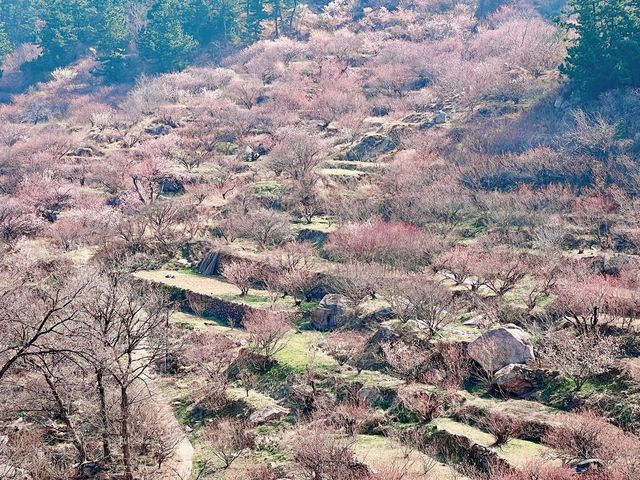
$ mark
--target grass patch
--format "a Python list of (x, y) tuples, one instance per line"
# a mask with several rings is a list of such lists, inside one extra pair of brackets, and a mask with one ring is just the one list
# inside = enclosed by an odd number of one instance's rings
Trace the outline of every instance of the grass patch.
[[(400, 444), (393, 440), (386, 437), (375, 435), (358, 435), (355, 439), (354, 450), (360, 461), (367, 464), (375, 470), (381, 464), (402, 466), (407, 465), (407, 473), (418, 476), (421, 478), (429, 478), (445, 480), (466, 478), (456, 474), (451, 467), (442, 463), (438, 462), (434, 459), (418, 451), (410, 451), (407, 457), (405, 451)], [(427, 465), (431, 467), (427, 475), (424, 474)]]
[(319, 349), (316, 345), (325, 337), (321, 332), (311, 331), (292, 331), (286, 335), (287, 344), (275, 357), (278, 362), (289, 367), (296, 372), (302, 372), (309, 363), (313, 361), (318, 369), (325, 372), (336, 372), (340, 370), (337, 362), (331, 357)]
[(504, 445), (500, 447), (495, 447), (495, 437), (475, 427), (461, 423), (449, 418), (438, 418), (432, 422), (437, 428), (448, 432), (454, 435), (464, 436), (479, 445), (490, 448), (511, 465), (515, 467), (522, 467), (528, 463), (535, 460), (544, 460), (550, 457), (552, 450), (543, 445), (529, 441), (518, 439), (511, 439)]
[(211, 317), (202, 317), (179, 311), (171, 313), (170, 322), (172, 323), (190, 330), (198, 330), (217, 331), (220, 333), (227, 333), (231, 328), (227, 326), (227, 324), (221, 320)]
[(282, 185), (275, 181), (265, 181), (263, 182), (259, 182), (253, 185), (254, 192), (258, 195), (267, 196), (274, 196), (278, 194), (282, 189)]
[(292, 228), (297, 231), (302, 230), (312, 230), (327, 233), (334, 231), (338, 226), (333, 219), (329, 216), (315, 216), (310, 223), (302, 221), (296, 221), (292, 223)]
[(241, 401), (247, 404), (254, 409), (258, 409), (278, 405), (277, 401), (270, 397), (262, 393), (249, 388), (248, 397), (244, 388), (232, 386), (227, 388), (226, 392), (228, 397), (232, 400), (237, 401)]

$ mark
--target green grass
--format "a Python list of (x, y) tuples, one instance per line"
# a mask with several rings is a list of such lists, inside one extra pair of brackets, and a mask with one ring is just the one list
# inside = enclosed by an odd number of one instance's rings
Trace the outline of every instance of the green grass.
[(324, 336), (321, 332), (311, 331), (292, 332), (286, 335), (286, 346), (274, 356), (278, 362), (289, 367), (294, 371), (299, 372), (303, 371), (312, 360), (319, 371), (331, 372), (339, 371), (338, 363), (331, 357), (320, 350), (316, 345), (322, 340)]
[(269, 196), (277, 195), (281, 190), (282, 186), (279, 182), (273, 181), (265, 181), (263, 182), (258, 182), (253, 185), (254, 192), (258, 195)]
[(297, 221), (292, 223), (292, 228), (295, 230), (313, 230), (322, 232), (329, 233), (337, 228), (338, 226), (333, 219), (329, 216), (314, 216), (311, 222), (309, 223), (302, 221)]
[(385, 164), (377, 162), (366, 162), (346, 160), (327, 160), (325, 164), (327, 168), (330, 168), (346, 170), (360, 170), (364, 171), (369, 170), (376, 170), (385, 167)]
[[(418, 476), (418, 478), (446, 480), (455, 478), (460, 479), (466, 478), (456, 474), (448, 465), (443, 464), (428, 456), (415, 450), (409, 452), (408, 456), (405, 455), (405, 451), (399, 443), (387, 437), (375, 435), (358, 435), (353, 448), (359, 460), (365, 463), (375, 470), (382, 465), (396, 466), (400, 467), (406, 465), (409, 474)], [(425, 465), (433, 465), (426, 477), (424, 474), (424, 469)]]
[(251, 407), (257, 409), (278, 405), (277, 401), (270, 397), (262, 393), (252, 389), (249, 389), (249, 396), (246, 395), (246, 390), (241, 387), (231, 386), (226, 389), (227, 396), (232, 400), (243, 401)]
[(202, 317), (179, 311), (171, 313), (170, 321), (171, 323), (190, 329), (198, 330), (215, 331), (222, 333), (230, 331), (231, 329), (226, 323), (212, 317)]
[(319, 303), (320, 302), (314, 301), (303, 301), (299, 306), (300, 311), (304, 313), (310, 313), (314, 312), (317, 307)]
[(500, 447), (494, 446), (495, 442), (494, 436), (475, 427), (461, 423), (449, 418), (437, 418), (432, 423), (439, 429), (444, 430), (452, 434), (466, 437), (476, 444), (489, 448), (489, 447), (512, 466), (517, 467), (522, 467), (528, 463), (535, 460), (544, 460), (550, 458), (552, 450), (543, 445), (529, 441), (518, 439), (511, 439), (504, 445)]
[(358, 170), (348, 169), (350, 170), (339, 168), (324, 168), (319, 170), (320, 175), (332, 176), (357, 177), (368, 174), (362, 170)]
[(358, 375), (356, 369), (349, 369), (345, 368), (340, 374), (340, 378), (346, 381), (361, 382), (366, 385), (393, 389), (401, 386), (404, 382), (397, 378), (382, 372), (368, 370), (364, 370)]
[[(217, 297), (223, 300), (231, 302), (250, 306), (258, 308), (267, 308), (274, 304), (271, 300), (267, 295), (251, 294), (247, 294), (243, 296), (237, 295), (217, 295)], [(275, 303), (279, 303), (277, 300)]]
[(178, 270), (179, 272), (188, 275), (192, 275), (197, 276), (200, 274), (196, 271), (195, 267), (192, 267), (188, 268), (182, 268)]

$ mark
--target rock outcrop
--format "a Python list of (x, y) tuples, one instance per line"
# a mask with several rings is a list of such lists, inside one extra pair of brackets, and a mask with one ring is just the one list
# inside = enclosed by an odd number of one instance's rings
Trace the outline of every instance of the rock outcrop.
[(256, 425), (260, 425), (278, 420), (285, 417), (289, 415), (290, 411), (289, 409), (275, 405), (272, 406), (261, 408), (251, 413), (249, 417), (250, 422)]
[(524, 364), (534, 359), (533, 349), (530, 335), (518, 326), (511, 324), (492, 329), (486, 332), (468, 345), (467, 349), (469, 356), (483, 367), (487, 372), (495, 372), (511, 364)]
[(311, 322), (314, 327), (319, 330), (329, 330), (334, 328), (341, 323), (348, 319), (352, 312), (352, 309), (349, 302), (344, 296), (337, 294), (328, 294), (323, 297), (312, 315)]
[(375, 157), (388, 153), (397, 147), (396, 143), (392, 139), (385, 135), (377, 133), (372, 133), (364, 136), (346, 152), (346, 159), (352, 161), (371, 161), (375, 160)]

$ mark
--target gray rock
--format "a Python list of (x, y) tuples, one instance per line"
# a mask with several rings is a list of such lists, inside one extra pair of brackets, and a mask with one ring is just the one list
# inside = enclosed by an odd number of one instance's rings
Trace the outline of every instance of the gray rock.
[(442, 112), (439, 112), (433, 119), (433, 123), (438, 124), (442, 124), (446, 122), (447, 121), (447, 117), (446, 113)]
[(596, 471), (603, 467), (604, 463), (602, 460), (593, 458), (594, 459), (587, 459), (576, 464), (575, 469), (577, 473), (584, 473)]
[(523, 365), (519, 364), (510, 364), (496, 372), (495, 377), (495, 384), (500, 390), (517, 395), (521, 395), (527, 392), (533, 387), (535, 379), (531, 377), (536, 375), (534, 372)]
[(467, 326), (477, 327), (482, 325), (484, 322), (484, 316), (482, 315), (476, 315), (467, 320), (462, 323), (462, 325)]
[(486, 370), (490, 372), (495, 372), (511, 364), (523, 364), (535, 359), (530, 335), (519, 327), (512, 324), (507, 325), (495, 328), (486, 332), (468, 345), (468, 353), (470, 357), (478, 363)]
[(214, 251), (209, 251), (203, 258), (199, 264), (197, 268), (198, 273), (205, 275), (215, 275), (219, 273), (220, 257), (221, 257), (220, 252)]
[(250, 146), (246, 146), (245, 150), (244, 151), (241, 156), (241, 159), (246, 162), (253, 162), (259, 159), (261, 155)]
[(95, 462), (86, 462), (81, 465), (80, 469), (82, 476), (87, 479), (92, 479), (96, 477), (100, 473), (101, 469), (100, 465)]
[(249, 421), (254, 424), (259, 425), (267, 423), (278, 420), (285, 417), (289, 415), (290, 411), (289, 409), (275, 405), (276, 406), (271, 406), (262, 408), (252, 412), (249, 418)]
[(73, 155), (80, 157), (89, 157), (94, 156), (94, 150), (90, 147), (78, 147), (78, 148), (74, 150)]
[(397, 145), (392, 139), (384, 135), (375, 133), (363, 136), (346, 154), (347, 160), (356, 161), (372, 161), (378, 156), (389, 152), (395, 149)]
[(329, 294), (324, 296), (312, 315), (311, 322), (314, 327), (319, 330), (329, 330), (334, 328), (349, 318), (353, 311), (348, 300), (344, 296), (337, 294)]
[(372, 406), (381, 399), (381, 395), (380, 391), (377, 387), (371, 386), (363, 386), (357, 393), (357, 397), (359, 401), (363, 402), (366, 406)]
[(148, 127), (143, 131), (148, 134), (157, 137), (169, 134), (172, 129), (169, 125), (163, 124), (155, 124), (157, 125), (152, 125)]
[(430, 114), (426, 113), (412, 113), (402, 118), (401, 121), (405, 123), (413, 123), (417, 124), (422, 123), (429, 120), (428, 115)]

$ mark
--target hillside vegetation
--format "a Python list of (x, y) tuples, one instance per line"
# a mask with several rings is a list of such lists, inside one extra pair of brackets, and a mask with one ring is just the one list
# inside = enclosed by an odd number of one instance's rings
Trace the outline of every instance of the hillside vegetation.
[(640, 11), (634, 0), (506, 1), (441, 0), (309, 3), (251, 0), (185, 1), (0, 0), (0, 167), (0, 479), (241, 479), (254, 480), (575, 479), (630, 480), (640, 478)]

